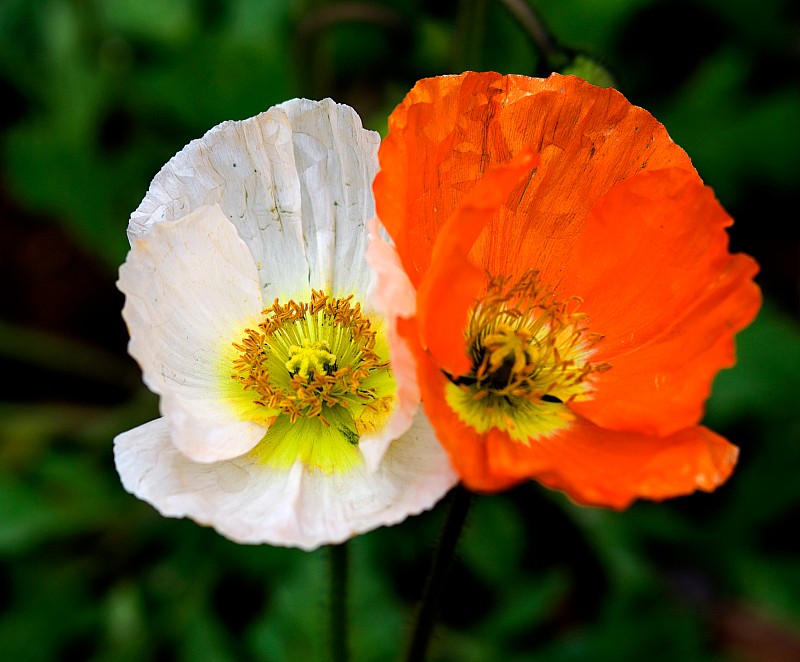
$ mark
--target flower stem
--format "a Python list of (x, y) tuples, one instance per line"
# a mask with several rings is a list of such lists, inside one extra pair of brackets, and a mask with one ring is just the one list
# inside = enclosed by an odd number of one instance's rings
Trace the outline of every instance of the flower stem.
[(472, 500), (473, 494), (459, 484), (454, 488), (452, 500), (432, 562), (431, 568), (417, 613), (415, 627), (406, 658), (408, 662), (417, 662), (424, 660), (435, 622), (435, 617), (447, 570), (450, 564)]
[(330, 634), (331, 662), (345, 662), (349, 659), (348, 640), (347, 598), (348, 553), (347, 541), (340, 544), (330, 546)]

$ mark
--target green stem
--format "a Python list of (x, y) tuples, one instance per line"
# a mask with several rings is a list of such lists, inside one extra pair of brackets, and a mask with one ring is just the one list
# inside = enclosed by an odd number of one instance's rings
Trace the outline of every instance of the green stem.
[(347, 541), (330, 547), (330, 632), (331, 662), (345, 662), (349, 659), (347, 605), (348, 555)]
[(473, 494), (460, 485), (454, 487), (452, 500), (433, 559), (430, 571), (416, 618), (416, 623), (406, 660), (410, 662), (419, 662), (424, 660), (436, 618), (436, 614), (446, 575), (467, 516)]

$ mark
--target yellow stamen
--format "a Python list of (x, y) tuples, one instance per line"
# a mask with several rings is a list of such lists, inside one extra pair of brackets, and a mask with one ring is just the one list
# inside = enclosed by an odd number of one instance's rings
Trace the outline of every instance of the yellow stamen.
[(607, 363), (589, 363), (594, 347), (602, 336), (588, 332), (587, 316), (577, 311), (581, 301), (575, 297), (562, 301), (557, 300), (554, 293), (538, 282), (538, 272), (530, 271), (512, 285), (508, 277), (491, 280), (484, 295), (472, 311), (466, 335), (467, 352), (472, 360), (472, 371), (452, 379), (445, 392), (448, 402), (464, 421), (480, 432), (495, 427), (507, 431), (513, 439), (527, 444), (531, 439), (550, 434), (569, 425), (574, 417), (566, 405), (575, 399), (589, 397), (591, 392), (590, 374), (611, 368)]

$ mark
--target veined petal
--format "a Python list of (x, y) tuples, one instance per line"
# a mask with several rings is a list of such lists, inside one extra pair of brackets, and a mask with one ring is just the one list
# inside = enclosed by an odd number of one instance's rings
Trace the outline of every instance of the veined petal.
[(378, 168), (377, 154), (380, 138), (376, 132), (363, 129), (358, 114), (350, 108), (327, 99), (321, 102), (297, 99), (282, 105), (292, 128), (295, 161), (300, 183), (303, 229), (312, 287), (330, 290), (334, 296), (356, 295), (365, 299), (371, 281), (369, 268), (353, 268), (364, 263), (368, 237), (367, 223), (375, 214), (371, 185)]
[(199, 523), (212, 526), (223, 535), (237, 542), (295, 546), (311, 551), (322, 544), (342, 542), (355, 535), (383, 525), (393, 524), (429, 508), (455, 483), (456, 477), (424, 416), (420, 413), (407, 433), (391, 445), (378, 471), (370, 472), (362, 466), (344, 474), (328, 474), (307, 469), (299, 462), (288, 470), (274, 469), (259, 463), (254, 455), (247, 455), (226, 461), (207, 464), (194, 462), (179, 452), (171, 442), (169, 424), (162, 418), (119, 435), (115, 440), (115, 462), (125, 488), (169, 517), (190, 517)]
[(535, 149), (540, 161), (535, 178), (520, 183), (506, 198), (504, 214), (495, 217), (472, 251), (477, 264), (493, 273), (519, 274), (528, 269), (557, 265), (565, 259), (594, 202), (612, 187), (641, 170), (672, 166), (695, 172), (686, 154), (670, 139), (664, 127), (646, 111), (630, 104), (618, 91), (594, 87), (577, 77), (554, 74), (545, 79), (470, 72), (455, 76), (443, 76), (419, 81), (389, 118), (389, 133), (378, 150), (381, 169), (374, 183), (378, 216), (393, 238), (405, 269), (416, 287), (429, 265), (437, 233), (469, 192), (492, 166), (510, 161), (524, 147)]
[(249, 451), (264, 435), (267, 427), (241, 417), (240, 408), (245, 405), (229, 390), (232, 342), (241, 338), (246, 327), (256, 323), (263, 307), (255, 266), (250, 253), (233, 226), (218, 207), (201, 207), (182, 219), (156, 226), (147, 234), (135, 240), (125, 264), (121, 267), (118, 287), (127, 296), (123, 314), (131, 335), (129, 351), (142, 367), (146, 384), (160, 396), (162, 413), (169, 417), (174, 442), (179, 449), (197, 461), (208, 462), (231, 458)]
[(257, 266), (264, 300), (298, 298), (311, 288), (322, 289), (336, 296), (354, 294), (363, 299), (369, 284), (369, 271), (352, 267), (363, 262), (366, 245), (365, 223), (375, 214), (370, 186), (377, 168), (378, 133), (364, 130), (356, 112), (329, 99), (319, 102), (296, 98), (247, 120), (224, 122), (185, 147), (163, 167), (151, 184), (145, 199), (131, 216), (128, 232), (131, 241), (148, 233), (154, 225), (182, 217), (202, 205), (217, 204), (229, 218), (248, 247)]

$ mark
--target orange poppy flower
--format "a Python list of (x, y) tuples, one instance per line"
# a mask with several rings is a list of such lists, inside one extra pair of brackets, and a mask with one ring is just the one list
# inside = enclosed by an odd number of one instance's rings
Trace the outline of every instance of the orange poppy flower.
[[(615, 90), (598, 88), (574, 77), (554, 74), (545, 79), (472, 72), (420, 81), (390, 117), (388, 136), (379, 148), (380, 171), (374, 183), (378, 216), (394, 243), (395, 265), (388, 260), (386, 243), (371, 252), (385, 282), (387, 305), (395, 305), (396, 330), (414, 354), (425, 408), (466, 487), (479, 491), (497, 491), (531, 478), (565, 492), (578, 502), (622, 508), (638, 497), (659, 499), (717, 487), (731, 474), (738, 448), (699, 424), (715, 373), (734, 363), (734, 334), (755, 318), (761, 296), (752, 279), (759, 267), (749, 256), (729, 253), (726, 227), (733, 223), (662, 125)], [(397, 277), (408, 278), (410, 296), (397, 296)]]

